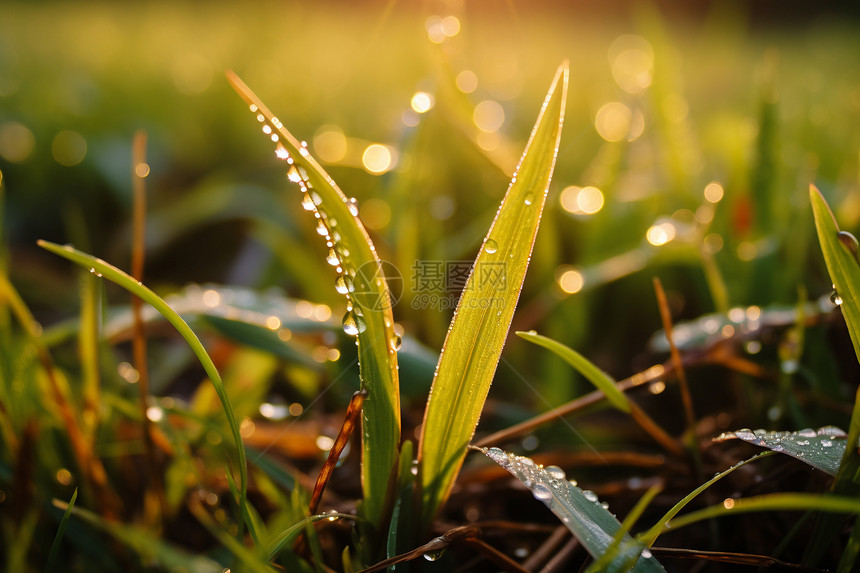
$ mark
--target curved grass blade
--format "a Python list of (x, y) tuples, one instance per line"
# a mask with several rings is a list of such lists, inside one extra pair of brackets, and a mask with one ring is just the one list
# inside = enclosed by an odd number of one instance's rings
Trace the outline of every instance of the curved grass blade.
[(76, 487), (62, 517), (45, 566), (45, 573), (51, 573), (54, 569), (55, 565), (54, 564), (60, 545), (64, 536), (67, 525), (73, 509), (75, 505), (78, 491)]
[(568, 79), (568, 67), (566, 61), (556, 73), (519, 165), (473, 266), (451, 323), (438, 364), (425, 412), (419, 447), (422, 524), (427, 528), (449, 493), (466, 453), (467, 446), (475, 431), (510, 325), (529, 262), (555, 162), (563, 121)]
[(531, 490), (535, 498), (541, 501), (557, 516), (582, 544), (594, 559), (598, 559), (612, 547), (616, 551), (614, 559), (605, 565), (604, 571), (629, 571), (639, 572), (666, 571), (654, 557), (646, 545), (625, 533), (619, 540), (614, 539), (622, 526), (620, 522), (605, 508), (601, 505), (593, 492), (584, 491), (566, 478), (562, 469), (552, 466), (544, 469), (529, 458), (509, 454), (498, 448), (480, 449), (486, 455), (521, 481)]
[(656, 540), (665, 528), (666, 523), (670, 521), (684, 507), (707, 488), (731, 473), (740, 467), (762, 458), (773, 454), (773, 452), (767, 451), (760, 453), (753, 457), (738, 463), (724, 471), (718, 473), (712, 478), (705, 482), (688, 494), (678, 502), (649, 530), (638, 535), (637, 538), (649, 547), (653, 546)]
[(328, 260), (339, 271), (334, 287), (347, 298), (347, 312), (343, 320), (346, 333), (356, 336), (362, 386), (368, 393), (362, 413), (362, 462), (363, 512), (369, 521), (378, 525), (385, 520), (389, 483), (397, 463), (400, 438), (400, 406), (397, 352), (400, 342), (394, 331), (390, 295), (382, 265), (374, 246), (359, 218), (355, 202), (347, 197), (308, 151), (307, 146), (294, 137), (234, 72), (227, 71), (228, 80), (254, 113), (264, 132), (275, 144), (276, 156), (288, 164), (288, 178), (301, 188), (301, 205), (314, 213), (318, 223), (317, 231), (324, 237), (330, 250)]
[(838, 294), (838, 298), (834, 297), (840, 306), (847, 325), (856, 355), (860, 360), (860, 263), (858, 263), (858, 240), (849, 233), (840, 231), (834, 217), (821, 192), (814, 186), (810, 186), (810, 198), (818, 237), (828, 271)]
[(607, 399), (614, 407), (623, 412), (630, 413), (631, 405), (625, 394), (619, 390), (612, 378), (579, 353), (567, 346), (550, 338), (540, 335), (533, 331), (526, 332), (516, 332), (517, 336), (535, 344), (548, 349), (566, 361), (591, 382), (594, 386), (605, 394)]
[(63, 246), (39, 239), (38, 245), (47, 250), (71, 261), (117, 284), (153, 307), (164, 316), (187, 342), (205, 370), (213, 385), (224, 409), (238, 455), (240, 478), (240, 496), (238, 501), (241, 515), (246, 515), (247, 493), (247, 461), (239, 427), (220, 375), (200, 340), (183, 319), (162, 299), (148, 288), (123, 271), (100, 259), (79, 251), (68, 245)]
[(672, 520), (665, 524), (663, 532), (674, 531), (700, 521), (717, 517), (742, 513), (763, 511), (810, 510), (838, 513), (860, 514), (860, 498), (822, 494), (790, 493), (777, 493), (739, 499), (729, 499), (720, 504), (695, 511)]
[(755, 430), (743, 429), (732, 432), (726, 432), (717, 437), (714, 441), (720, 441), (737, 438), (757, 446), (763, 447), (773, 451), (791, 456), (815, 468), (825, 472), (832, 476), (836, 476), (846, 448), (846, 433), (837, 427), (827, 426), (817, 430), (805, 429), (796, 432)]

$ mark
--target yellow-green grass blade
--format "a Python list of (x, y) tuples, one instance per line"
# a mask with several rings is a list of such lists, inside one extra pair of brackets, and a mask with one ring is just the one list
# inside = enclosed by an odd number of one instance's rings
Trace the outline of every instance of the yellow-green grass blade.
[(623, 412), (630, 413), (632, 407), (625, 394), (619, 390), (614, 380), (590, 361), (576, 351), (561, 343), (532, 331), (515, 333), (520, 337), (551, 351), (571, 365), (594, 385), (598, 389), (606, 395), (607, 399), (614, 407)]
[(400, 409), (399, 384), (396, 352), (400, 343), (394, 331), (390, 295), (383, 268), (374, 246), (358, 216), (354, 201), (347, 197), (309, 152), (306, 146), (291, 134), (250, 89), (232, 72), (227, 71), (228, 79), (256, 117), (264, 133), (275, 144), (276, 156), (288, 164), (288, 178), (301, 188), (301, 205), (316, 216), (319, 232), (325, 239), (330, 250), (329, 260), (339, 273), (334, 281), (336, 289), (347, 297), (348, 312), (344, 317), (344, 330), (356, 336), (362, 386), (368, 393), (362, 413), (362, 476), (364, 517), (379, 526), (385, 518), (390, 479), (397, 463), (400, 437)]
[(841, 308), (856, 354), (860, 360), (860, 265), (858, 261), (856, 238), (851, 245), (853, 236), (840, 232), (834, 217), (822, 194), (815, 186), (810, 186), (810, 197), (817, 233), (827, 268), (841, 302)]
[(245, 506), (247, 502), (247, 467), (246, 454), (242, 441), (239, 427), (219, 372), (199, 339), (183, 319), (162, 299), (151, 290), (126, 273), (103, 260), (77, 250), (69, 245), (63, 246), (40, 239), (37, 244), (47, 250), (69, 260), (118, 285), (153, 307), (161, 313), (187, 342), (200, 362), (211, 381), (222, 404), (237, 451), (240, 476), (240, 515), (246, 515)]
[(556, 158), (563, 121), (568, 79), (568, 67), (566, 61), (557, 71), (515, 174), (476, 259), (448, 331), (439, 361), (425, 412), (419, 448), (421, 500), (423, 526), (429, 526), (451, 489), (475, 430), (506, 339), (532, 251)]

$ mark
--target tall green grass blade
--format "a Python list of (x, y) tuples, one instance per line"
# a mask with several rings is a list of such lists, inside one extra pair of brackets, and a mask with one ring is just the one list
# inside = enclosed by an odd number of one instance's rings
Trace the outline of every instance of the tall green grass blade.
[(568, 481), (562, 470), (556, 467), (542, 468), (529, 458), (509, 454), (498, 448), (481, 449), (486, 455), (521, 481), (531, 490), (535, 498), (543, 502), (564, 524), (582, 544), (593, 558), (599, 559), (614, 546), (615, 557), (600, 570), (608, 572), (621, 571), (648, 572), (665, 570), (653, 556), (647, 546), (624, 532), (616, 542), (616, 536), (622, 528), (621, 524), (609, 511), (600, 504), (596, 495), (592, 492), (580, 489), (575, 482)]
[(54, 565), (60, 545), (64, 536), (67, 525), (73, 509), (75, 505), (78, 491), (76, 487), (73, 493), (62, 517), (48, 557), (44, 571), (49, 573), (54, 570), (55, 565)]
[(607, 399), (614, 407), (623, 412), (630, 413), (631, 409), (630, 403), (625, 394), (619, 390), (614, 380), (585, 357), (567, 346), (550, 338), (540, 335), (533, 331), (515, 333), (520, 337), (533, 343), (548, 349), (563, 359), (587, 379), (598, 389), (604, 393)]
[(268, 561), (274, 561), (289, 544), (297, 539), (299, 534), (303, 532), (308, 525), (324, 520), (331, 520), (342, 519), (355, 521), (357, 516), (346, 514), (333, 512), (331, 513), (321, 514), (309, 516), (290, 527), (281, 533), (271, 545), (267, 551)]
[(363, 513), (372, 524), (380, 525), (384, 520), (388, 501), (389, 483), (397, 463), (400, 439), (400, 406), (397, 352), (400, 342), (394, 331), (390, 295), (383, 267), (375, 248), (357, 214), (355, 203), (346, 196), (309, 152), (307, 146), (294, 137), (249, 88), (232, 72), (227, 72), (228, 79), (256, 116), (264, 132), (275, 144), (277, 157), (288, 162), (288, 178), (300, 187), (302, 205), (317, 217), (318, 231), (325, 239), (330, 250), (329, 259), (339, 272), (334, 287), (347, 298), (348, 310), (343, 321), (345, 332), (356, 336), (362, 386), (368, 393), (362, 416), (362, 461)]
[(555, 162), (563, 121), (568, 79), (568, 68), (565, 62), (557, 71), (517, 170), (476, 259), (451, 323), (441, 354), (425, 412), (419, 447), (422, 524), (427, 528), (449, 493), (466, 453), (467, 446), (475, 431), (510, 325), (528, 265)]
[(153, 307), (166, 318), (189, 345), (210, 379), (222, 404), (237, 451), (240, 476), (240, 496), (239, 501), (240, 515), (244, 516), (247, 499), (247, 461), (239, 427), (221, 378), (212, 360), (196, 335), (187, 324), (166, 302), (144, 285), (123, 271), (100, 259), (79, 251), (68, 245), (63, 246), (40, 239), (37, 244), (47, 250), (69, 260), (118, 285)]

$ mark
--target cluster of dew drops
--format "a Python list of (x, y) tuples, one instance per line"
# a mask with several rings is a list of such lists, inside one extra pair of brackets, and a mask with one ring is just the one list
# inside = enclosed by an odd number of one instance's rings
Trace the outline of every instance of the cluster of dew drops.
[[(496, 447), (492, 447), (482, 451), (489, 457), (503, 468), (519, 478), (529, 488), (536, 499), (548, 504), (555, 498), (563, 496), (572, 489), (579, 492), (588, 501), (595, 504), (599, 504), (608, 511), (609, 507), (606, 502), (600, 502), (596, 493), (590, 490), (583, 490), (579, 488), (576, 480), (567, 480), (564, 470), (558, 466), (552, 465), (544, 467), (535, 463), (531, 458), (514, 455)], [(641, 553), (642, 558), (648, 558), (652, 556), (651, 552), (646, 546)], [(565, 516), (561, 519), (566, 524), (570, 519)], [(564, 480), (571, 487), (565, 487)]]
[[(322, 202), (322, 198), (314, 189), (304, 168), (296, 165), (289, 152), (280, 140), (277, 130), (282, 129), (282, 123), (275, 116), (268, 119), (255, 104), (250, 104), (250, 111), (256, 114), (257, 121), (261, 123), (263, 133), (269, 136), (272, 142), (276, 144), (276, 156), (280, 159), (286, 161), (289, 166), (287, 174), (289, 180), (299, 186), (302, 194), (301, 204), (304, 210), (312, 212), (317, 221), (316, 232), (326, 241), (326, 245), (329, 249), (326, 260), (338, 273), (335, 283), (335, 290), (347, 297), (347, 309), (342, 321), (344, 332), (351, 336), (356, 336), (367, 328), (363, 314), (359, 306), (355, 304), (351, 295), (355, 292), (354, 281), (355, 271), (349, 263), (349, 250), (343, 243), (337, 229), (338, 223), (334, 217), (329, 215)], [(358, 208), (355, 198), (343, 198), (350, 213), (354, 216), (358, 216)], [(303, 141), (298, 152), (305, 157), (309, 156), (307, 143)], [(399, 348), (399, 338), (391, 345), (395, 351)]]

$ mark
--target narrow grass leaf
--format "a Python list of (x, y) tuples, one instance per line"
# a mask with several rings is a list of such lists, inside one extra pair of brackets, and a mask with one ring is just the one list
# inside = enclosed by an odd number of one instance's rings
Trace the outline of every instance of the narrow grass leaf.
[(328, 262), (334, 266), (338, 274), (333, 287), (347, 298), (347, 312), (343, 318), (344, 331), (356, 337), (362, 386), (368, 393), (363, 409), (362, 424), (362, 460), (363, 512), (370, 521), (377, 524), (384, 520), (389, 482), (397, 462), (400, 439), (400, 406), (397, 355), (400, 340), (395, 333), (390, 295), (383, 266), (360, 219), (355, 201), (346, 196), (309, 152), (306, 144), (294, 137), (251, 90), (233, 72), (227, 71), (228, 80), (254, 113), (264, 133), (275, 145), (276, 156), (286, 162), (289, 179), (301, 189), (301, 205), (316, 216), (317, 230), (329, 248)]
[(822, 494), (792, 493), (779, 493), (739, 499), (727, 499), (723, 503), (692, 512), (667, 522), (663, 531), (674, 531), (697, 522), (712, 518), (743, 513), (765, 511), (811, 510), (836, 513), (860, 514), (860, 498)]
[(860, 264), (858, 264), (858, 240), (848, 233), (840, 231), (836, 223), (834, 216), (821, 193), (816, 187), (810, 186), (810, 198), (819, 241), (827, 268), (837, 293), (834, 298), (839, 305), (846, 322), (856, 355), (860, 360)]
[(421, 501), (423, 527), (428, 527), (450, 491), (465, 456), (468, 444), (474, 434), (510, 325), (529, 262), (555, 162), (563, 121), (569, 69), (565, 62), (557, 71), (519, 165), (472, 268), (444, 343), (425, 412), (419, 446)]
[(544, 336), (538, 334), (534, 331), (515, 333), (520, 337), (528, 341), (548, 349), (564, 360), (573, 367), (596, 387), (606, 395), (607, 399), (614, 407), (623, 412), (629, 413), (631, 409), (630, 403), (624, 393), (620, 391), (616, 385), (616, 381), (586, 358), (566, 345)]
[(48, 557), (45, 568), (45, 572), (49, 573), (54, 570), (54, 565), (60, 545), (64, 536), (67, 525), (73, 509), (75, 505), (78, 491), (76, 487), (73, 493), (62, 517)]
[(815, 468), (825, 472), (832, 476), (836, 475), (846, 448), (846, 433), (837, 427), (827, 426), (817, 430), (805, 429), (796, 432), (755, 430), (743, 429), (731, 432), (726, 432), (717, 437), (714, 441), (720, 441), (736, 438), (773, 451), (791, 456)]
[(654, 557), (646, 545), (625, 534), (616, 542), (616, 536), (621, 529), (621, 523), (605, 508), (601, 505), (593, 492), (581, 490), (574, 482), (568, 480), (561, 469), (553, 466), (546, 468), (538, 465), (529, 458), (507, 453), (498, 448), (480, 449), (486, 455), (521, 481), (531, 490), (535, 498), (543, 502), (564, 524), (582, 544), (594, 559), (600, 559), (614, 544), (616, 555), (601, 571), (628, 571), (641, 572), (666, 571)]
[(98, 258), (75, 249), (69, 245), (63, 246), (40, 239), (38, 245), (53, 253), (69, 260), (118, 285), (153, 307), (166, 318), (189, 345), (210, 379), (222, 404), (232, 435), (239, 459), (240, 483), (240, 514), (244, 516), (247, 499), (247, 463), (239, 426), (219, 373), (212, 360), (196, 335), (187, 324), (165, 301), (144, 285), (123, 271)]
[(705, 482), (688, 494), (678, 502), (649, 530), (638, 535), (637, 538), (650, 548), (659, 536), (665, 529), (665, 525), (691, 501), (709, 487), (742, 466), (766, 456), (773, 455), (773, 452), (767, 451), (760, 453), (753, 457), (738, 463), (727, 469), (718, 473), (712, 478)]

